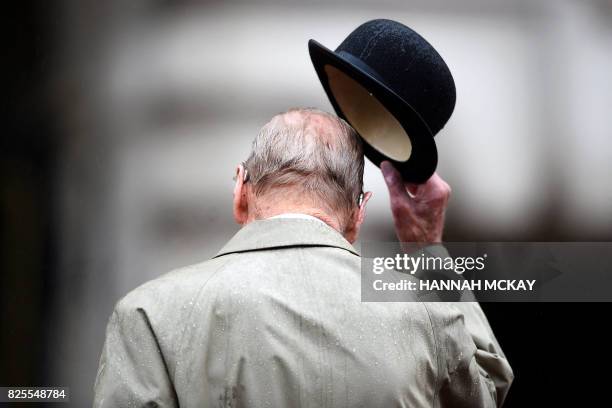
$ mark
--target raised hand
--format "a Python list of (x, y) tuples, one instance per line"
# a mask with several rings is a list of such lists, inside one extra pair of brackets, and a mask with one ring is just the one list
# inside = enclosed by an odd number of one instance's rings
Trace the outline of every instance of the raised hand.
[(390, 203), (395, 225), (396, 233), (400, 242), (426, 243), (437, 243), (442, 242), (445, 214), (451, 191), (450, 186), (436, 173), (424, 184), (405, 183), (399, 173), (389, 161), (383, 161), (380, 166), (390, 194)]

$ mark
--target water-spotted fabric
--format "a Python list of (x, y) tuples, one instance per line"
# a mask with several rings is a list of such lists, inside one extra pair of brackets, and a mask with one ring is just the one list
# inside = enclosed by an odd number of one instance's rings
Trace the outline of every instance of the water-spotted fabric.
[(512, 372), (478, 303), (365, 303), (360, 301), (360, 258), (356, 250), (335, 230), (316, 220), (293, 218), (279, 218), (253, 222), (241, 229), (213, 259), (171, 272), (136, 289), (118, 302), (109, 322), (95, 387), (94, 407), (357, 407), (484, 407), (501, 405), (512, 380)]

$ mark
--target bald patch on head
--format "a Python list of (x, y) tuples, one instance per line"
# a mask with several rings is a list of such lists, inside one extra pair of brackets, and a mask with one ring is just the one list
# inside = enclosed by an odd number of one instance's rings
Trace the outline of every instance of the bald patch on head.
[[(322, 111), (298, 109), (292, 109), (287, 112), (276, 115), (270, 122), (280, 120), (283, 124), (292, 128), (301, 130), (306, 137), (316, 139), (317, 142), (323, 143), (328, 147), (335, 146), (338, 139), (337, 134), (345, 131), (336, 117)], [(310, 141), (316, 141), (311, 139)]]

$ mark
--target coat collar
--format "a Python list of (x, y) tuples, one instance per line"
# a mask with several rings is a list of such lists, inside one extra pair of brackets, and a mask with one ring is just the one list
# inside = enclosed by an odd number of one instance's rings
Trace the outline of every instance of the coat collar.
[(248, 224), (238, 231), (223, 248), (219, 251), (215, 257), (233, 253), (299, 246), (322, 246), (342, 248), (358, 256), (360, 255), (353, 246), (338, 232), (326, 224), (315, 220), (296, 218), (276, 218), (254, 221)]

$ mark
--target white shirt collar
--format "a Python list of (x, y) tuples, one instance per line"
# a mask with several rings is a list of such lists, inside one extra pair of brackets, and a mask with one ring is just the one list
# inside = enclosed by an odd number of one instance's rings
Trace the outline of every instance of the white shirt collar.
[(297, 213), (285, 213), (270, 217), (267, 219), (273, 219), (282, 218), (289, 219), (287, 218), (300, 219), (306, 219), (315, 220), (327, 225), (326, 223), (318, 218), (315, 217), (307, 214)]

